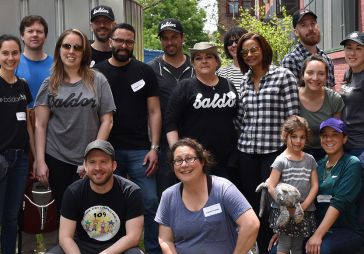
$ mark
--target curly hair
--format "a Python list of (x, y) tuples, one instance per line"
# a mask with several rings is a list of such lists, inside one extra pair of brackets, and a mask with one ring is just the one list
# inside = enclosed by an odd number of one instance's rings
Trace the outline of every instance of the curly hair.
[(183, 138), (179, 140), (171, 147), (170, 153), (170, 157), (169, 155), (171, 167), (173, 168), (174, 155), (175, 151), (178, 147), (186, 146), (189, 147), (195, 151), (196, 155), (197, 158), (204, 164), (203, 169), (203, 173), (207, 173), (209, 169), (215, 165), (215, 160), (210, 152), (205, 149), (202, 144), (201, 144), (197, 141), (195, 139), (189, 138)]

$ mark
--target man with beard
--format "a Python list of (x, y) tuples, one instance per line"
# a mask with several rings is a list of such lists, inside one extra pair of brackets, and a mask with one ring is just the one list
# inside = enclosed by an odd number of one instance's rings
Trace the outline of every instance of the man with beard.
[(113, 127), (110, 134), (109, 140), (115, 148), (116, 152), (116, 160), (118, 164), (116, 174), (123, 176), (127, 175), (130, 179), (141, 187), (145, 212), (144, 241), (145, 248), (149, 254), (161, 253), (158, 241), (158, 225), (154, 220), (158, 204), (156, 181), (155, 173), (157, 169), (160, 132), (161, 128), (161, 117), (158, 87), (157, 80), (151, 67), (133, 58), (132, 57), (135, 41), (135, 30), (130, 24), (122, 23), (116, 26), (112, 31), (109, 41), (112, 52), (112, 57), (93, 66), (103, 73), (109, 81), (117, 109), (114, 115)]
[(90, 25), (91, 29), (94, 34), (95, 41), (91, 44), (92, 57), (91, 68), (95, 64), (99, 62), (110, 58), (112, 54), (111, 49), (109, 45), (109, 41), (110, 33), (113, 28), (116, 25), (113, 11), (111, 7), (103, 5), (95, 6), (91, 11)]
[(79, 253), (86, 253), (90, 254), (103, 253), (111, 253), (142, 254), (143, 252), (137, 248), (143, 229), (143, 211), (142, 196), (140, 188), (134, 183), (120, 176), (112, 175), (117, 166), (115, 159), (115, 152), (112, 146), (109, 142), (102, 140), (95, 140), (86, 147), (84, 155), (84, 163), (87, 177), (79, 180), (70, 185), (64, 193), (61, 212), (59, 235), (59, 245), (48, 252), (53, 254), (70, 253), (74, 254)]
[[(50, 70), (53, 62), (53, 58), (45, 53), (43, 47), (47, 38), (48, 30), (48, 26), (46, 22), (43, 17), (36, 15), (31, 15), (23, 18), (21, 22), (19, 27), (21, 38), (24, 44), (24, 51), (21, 55), (21, 59), (16, 71), (16, 75), (21, 78), (24, 78), (27, 82), (31, 91), (33, 98), (35, 98), (37, 94), (38, 90), (44, 79), (50, 75)], [(33, 101), (29, 106), (30, 108), (33, 107)]]
[(304, 61), (309, 55), (316, 54), (322, 56), (326, 60), (329, 65), (329, 69), (328, 73), (327, 84), (328, 87), (335, 87), (334, 67), (333, 62), (325, 52), (318, 48), (317, 44), (320, 42), (320, 30), (319, 26), (317, 22), (317, 18), (316, 14), (309, 10), (297, 10), (293, 15), (292, 21), (295, 35), (299, 38), (299, 42), (300, 41), (295, 49), (285, 56), (281, 63), (282, 66), (291, 70), (294, 75), (299, 79), (301, 74), (301, 69)]
[(153, 69), (158, 81), (162, 118), (162, 132), (160, 144), (159, 163), (159, 169), (157, 173), (158, 195), (160, 197), (162, 192), (168, 187), (175, 183), (175, 176), (168, 163), (168, 153), (169, 149), (164, 126), (164, 120), (168, 102), (170, 95), (180, 80), (194, 76), (194, 73), (189, 56), (183, 53), (184, 36), (182, 24), (178, 20), (169, 18), (160, 22), (158, 29), (158, 34), (164, 54), (161, 56), (157, 57), (148, 63)]

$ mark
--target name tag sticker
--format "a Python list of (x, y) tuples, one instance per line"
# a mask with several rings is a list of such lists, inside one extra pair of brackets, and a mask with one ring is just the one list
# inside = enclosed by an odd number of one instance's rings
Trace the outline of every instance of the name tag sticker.
[(135, 92), (136, 92), (145, 86), (145, 81), (142, 79), (132, 84), (131, 87), (134, 93)]
[(26, 121), (26, 113), (24, 112), (17, 112), (16, 115), (18, 121)]
[(329, 203), (332, 197), (332, 195), (318, 195), (317, 198), (317, 202), (320, 203)]
[(207, 217), (217, 214), (222, 213), (222, 210), (220, 204), (218, 203), (219, 204), (212, 205), (208, 207), (203, 208), (204, 216)]

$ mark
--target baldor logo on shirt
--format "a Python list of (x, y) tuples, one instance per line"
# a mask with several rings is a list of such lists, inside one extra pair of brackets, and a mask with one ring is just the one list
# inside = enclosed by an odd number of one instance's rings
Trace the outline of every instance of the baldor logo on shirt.
[(230, 93), (225, 93), (221, 96), (220, 94), (215, 93), (213, 98), (203, 98), (203, 96), (201, 93), (197, 93), (195, 101), (193, 105), (195, 109), (204, 108), (217, 108), (234, 107), (236, 102), (236, 94), (232, 92), (228, 92)]
[(93, 11), (93, 15), (95, 15), (97, 13), (105, 13), (109, 14), (109, 11), (108, 10), (103, 8), (104, 7), (99, 7), (101, 8), (96, 9)]
[(173, 23), (169, 21), (168, 21), (165, 23), (161, 24), (160, 30), (161, 29), (162, 29), (166, 27), (176, 27), (176, 24)]

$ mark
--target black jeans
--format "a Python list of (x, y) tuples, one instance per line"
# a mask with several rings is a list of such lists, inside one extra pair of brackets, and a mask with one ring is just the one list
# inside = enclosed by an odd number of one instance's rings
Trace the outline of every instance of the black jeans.
[[(258, 185), (266, 180), (270, 175), (271, 170), (271, 166), (276, 157), (284, 150), (280, 150), (275, 152), (266, 154), (249, 154), (240, 152), (240, 173), (242, 193), (249, 202), (257, 215), (259, 214), (260, 198), (260, 193), (256, 193), (255, 190)], [(268, 246), (270, 239), (273, 234), (272, 230), (269, 227), (268, 218), (269, 216), (268, 211), (265, 211), (263, 217), (259, 219), (261, 223), (258, 235), (257, 242), (260, 254), (267, 253)]]

